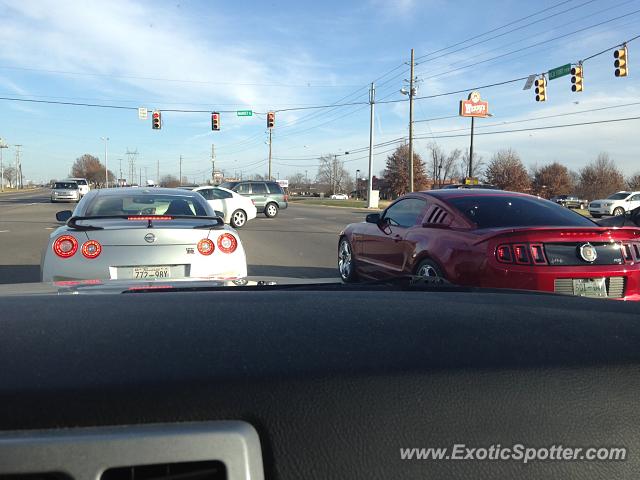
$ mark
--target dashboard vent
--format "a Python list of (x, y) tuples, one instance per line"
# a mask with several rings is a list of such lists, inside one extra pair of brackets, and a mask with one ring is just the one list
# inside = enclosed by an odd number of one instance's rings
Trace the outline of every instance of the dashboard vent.
[(171, 463), (112, 468), (105, 471), (101, 476), (101, 480), (227, 480), (225, 465), (221, 462), (217, 461), (201, 461), (197, 462)]

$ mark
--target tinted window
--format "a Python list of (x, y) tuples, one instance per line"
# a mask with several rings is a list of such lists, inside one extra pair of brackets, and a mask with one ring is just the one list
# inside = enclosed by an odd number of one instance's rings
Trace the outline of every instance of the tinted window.
[(219, 189), (211, 189), (210, 191), (211, 199), (226, 199), (231, 198), (234, 196), (232, 194), (223, 190)]
[(241, 194), (249, 194), (250, 192), (249, 184), (247, 183), (240, 183), (242, 184), (238, 184), (233, 190), (238, 193)]
[(480, 228), (535, 226), (548, 226), (593, 227), (594, 223), (581, 215), (552, 202), (526, 197), (504, 196), (461, 197), (449, 199), (449, 203), (460, 211)]
[(267, 194), (268, 192), (265, 184), (263, 183), (253, 183), (251, 184), (252, 194)]
[(167, 195), (136, 195), (132, 193), (128, 195), (108, 195), (95, 197), (87, 209), (86, 216), (137, 215), (193, 215), (206, 216), (209, 214), (206, 207), (195, 196)]
[(399, 201), (387, 209), (384, 215), (384, 218), (389, 220), (391, 224), (404, 227), (409, 227), (416, 224), (426, 204), (426, 201), (419, 199), (408, 198)]
[(279, 184), (275, 183), (271, 182), (273, 183), (268, 183), (266, 184), (270, 193), (273, 194), (283, 194), (283, 191)]
[(212, 189), (207, 188), (207, 189), (198, 190), (197, 193), (198, 193), (204, 197), (205, 199), (209, 200), (213, 199), (212, 193)]
[(607, 198), (607, 199), (616, 200), (622, 200), (627, 198), (630, 194), (629, 192), (620, 192), (613, 194), (608, 197)]
[(66, 189), (77, 190), (78, 188), (78, 184), (74, 182), (58, 182), (54, 185), (53, 189)]

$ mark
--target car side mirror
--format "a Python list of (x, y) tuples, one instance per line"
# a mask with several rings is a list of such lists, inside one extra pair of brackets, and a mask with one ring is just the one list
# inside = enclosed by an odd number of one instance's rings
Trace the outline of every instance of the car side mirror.
[(380, 213), (371, 213), (366, 215), (366, 223), (370, 223), (377, 224), (380, 222), (381, 217)]
[(72, 211), (70, 210), (63, 210), (65, 211), (60, 211), (56, 213), (56, 217), (57, 221), (64, 222), (65, 222), (70, 218), (72, 217)]
[(224, 213), (220, 211), (216, 210), (214, 210), (214, 212), (216, 216), (221, 218), (224, 219)]

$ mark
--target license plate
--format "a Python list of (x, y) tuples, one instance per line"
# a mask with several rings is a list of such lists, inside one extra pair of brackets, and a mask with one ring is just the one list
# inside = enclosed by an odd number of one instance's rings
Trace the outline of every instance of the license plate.
[(605, 278), (591, 278), (589, 279), (573, 279), (573, 286), (574, 294), (579, 296), (600, 297), (607, 297), (607, 294)]
[(171, 270), (169, 266), (146, 266), (142, 267), (133, 267), (133, 279), (163, 279), (171, 277)]

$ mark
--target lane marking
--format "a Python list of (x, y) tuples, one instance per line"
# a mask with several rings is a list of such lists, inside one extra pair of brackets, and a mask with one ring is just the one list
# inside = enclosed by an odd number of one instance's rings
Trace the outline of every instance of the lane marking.
[(43, 229), (48, 230), (53, 230), (56, 228), (54, 227), (46, 227)]
[(292, 220), (306, 220), (306, 218), (304, 217), (297, 217)]
[(7, 233), (11, 231), (8, 230), (0, 230), (0, 233)]

